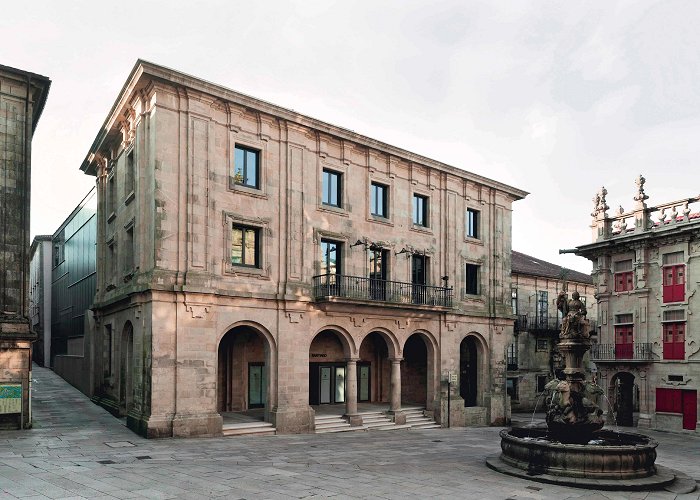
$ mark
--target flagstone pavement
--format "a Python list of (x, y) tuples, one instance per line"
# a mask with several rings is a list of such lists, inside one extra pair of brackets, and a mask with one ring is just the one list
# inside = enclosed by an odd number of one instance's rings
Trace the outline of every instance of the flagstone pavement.
[[(496, 473), (485, 466), (484, 459), (499, 450), (498, 428), (460, 428), (429, 430), (354, 432), (336, 434), (146, 440), (132, 433), (124, 425), (49, 370), (35, 366), (33, 373), (33, 392), (34, 428), (26, 431), (0, 431), (0, 498), (46, 499), (71, 498), (184, 498), (278, 499), (297, 498), (364, 498), (569, 499), (645, 499), (700, 498), (700, 491), (685, 496), (664, 492), (597, 492), (525, 481)], [(700, 481), (700, 437), (648, 431), (660, 443), (657, 462), (680, 470)]]

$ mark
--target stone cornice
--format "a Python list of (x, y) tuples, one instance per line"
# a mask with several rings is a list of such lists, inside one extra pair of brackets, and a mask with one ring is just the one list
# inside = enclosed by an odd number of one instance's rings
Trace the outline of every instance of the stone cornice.
[(87, 156), (80, 168), (88, 175), (95, 175), (93, 157), (113, 130), (134, 93), (147, 85), (151, 79), (163, 80), (173, 85), (180, 86), (213, 96), (220, 99), (237, 104), (309, 129), (309, 132), (319, 132), (391, 155), (410, 162), (414, 162), (506, 193), (515, 200), (524, 199), (528, 192), (423, 156), (385, 143), (357, 133), (351, 130), (336, 126), (276, 105), (174, 70), (138, 59), (126, 82), (93, 143)]

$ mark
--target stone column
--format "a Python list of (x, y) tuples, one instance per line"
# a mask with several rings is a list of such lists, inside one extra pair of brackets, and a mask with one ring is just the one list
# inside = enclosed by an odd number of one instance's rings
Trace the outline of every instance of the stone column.
[(401, 371), (400, 364), (402, 360), (401, 358), (394, 358), (390, 360), (391, 362), (391, 373), (390, 396), (390, 408), (389, 412), (393, 417), (395, 423), (401, 425), (405, 424), (406, 420), (404, 413), (401, 410)]
[(357, 359), (348, 359), (346, 362), (346, 388), (345, 392), (346, 402), (346, 417), (351, 426), (358, 426), (362, 425), (362, 418), (357, 411)]

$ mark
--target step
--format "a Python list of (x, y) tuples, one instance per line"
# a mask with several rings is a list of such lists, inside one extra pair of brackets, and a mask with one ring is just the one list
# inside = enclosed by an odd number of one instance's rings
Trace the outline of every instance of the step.
[(427, 422), (429, 423), (414, 424), (410, 424), (411, 429), (440, 429), (441, 425), (434, 422)]
[(322, 423), (316, 422), (314, 427), (318, 430), (319, 429), (329, 428), (340, 427), (350, 426), (349, 422), (343, 421), (339, 421), (337, 422), (320, 422)]
[(387, 431), (398, 430), (409, 429), (412, 427), (409, 425), (397, 425), (392, 423), (392, 424), (384, 426), (371, 427), (367, 430), (372, 431)]
[(315, 422), (333, 421), (340, 420), (344, 420), (344, 417), (340, 415), (319, 415), (315, 416)]
[(364, 431), (368, 430), (363, 426), (352, 426), (348, 425), (344, 427), (332, 428), (326, 428), (318, 429), (315, 431), (317, 434), (324, 433), (332, 433), (347, 432)]
[(236, 424), (235, 427), (231, 425), (223, 427), (222, 435), (227, 437), (232, 436), (265, 436), (276, 435), (276, 429), (271, 424), (267, 423), (266, 425), (260, 425), (253, 427), (250, 426), (238, 427), (243, 424)]
[(244, 429), (248, 428), (269, 427), (273, 427), (272, 423), (260, 421), (250, 422), (239, 423), (223, 424), (223, 430), (232, 429)]

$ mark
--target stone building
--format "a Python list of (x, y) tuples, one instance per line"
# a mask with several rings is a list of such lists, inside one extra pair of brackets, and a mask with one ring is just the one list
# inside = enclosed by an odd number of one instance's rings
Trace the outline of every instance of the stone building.
[(33, 352), (32, 357), (33, 361), (42, 366), (51, 367), (51, 316), (52, 258), (52, 235), (39, 235), (34, 237), (30, 249), (29, 314), (31, 330), (37, 335), (37, 339), (33, 346)]
[(29, 391), (31, 364), (31, 342), (36, 338), (30, 329), (28, 301), (29, 269), (29, 230), (31, 155), (31, 145), (33, 134), (44, 107), (51, 81), (46, 77), (18, 69), (0, 65), (0, 194), (2, 201), (0, 205), (0, 328), (0, 426), (28, 426), (31, 422)]
[(281, 433), (312, 432), (320, 409), (336, 408), (353, 426), (364, 423), (358, 404), (379, 404), (397, 424), (405, 420), (402, 405), (418, 405), (440, 422), (447, 421), (447, 378), (452, 374), (451, 425), (502, 423), (506, 417), (504, 348), (513, 334), (510, 301), (511, 204), (527, 194), (523, 191), (199, 79), (143, 61), (137, 62), (80, 169), (96, 177), (98, 201), (97, 249), (98, 271), (94, 311), (96, 325), (87, 352), (94, 352), (94, 399), (117, 413), (126, 414), (129, 427), (148, 437), (222, 434), (223, 416), (257, 410)]
[(633, 209), (627, 212), (621, 206), (609, 217), (605, 188), (596, 195), (592, 223), (593, 243), (577, 247), (575, 253), (593, 261), (593, 276), (597, 287), (598, 307), (599, 343), (592, 348), (591, 357), (597, 366), (599, 384), (607, 389), (612, 408), (608, 407), (610, 417), (615, 416), (619, 424), (697, 432), (697, 394), (700, 378), (700, 309), (697, 295), (700, 278), (700, 216), (696, 211), (700, 197), (692, 197), (651, 207), (647, 206), (643, 177), (639, 176), (636, 181), (638, 192), (634, 199)]
[(582, 301), (587, 307), (591, 330), (595, 333), (595, 319), (597, 315), (597, 306), (594, 296), (595, 291), (591, 276), (512, 250), (511, 259), (511, 301), (512, 311), (516, 318), (513, 341), (507, 348), (507, 391), (511, 399), (511, 407), (514, 412), (523, 411), (531, 411), (544, 408), (541, 400), (545, 384), (554, 378), (555, 370), (564, 366), (557, 348), (562, 314), (557, 310), (556, 301), (558, 294), (563, 291), (571, 295), (575, 290), (579, 293)]

